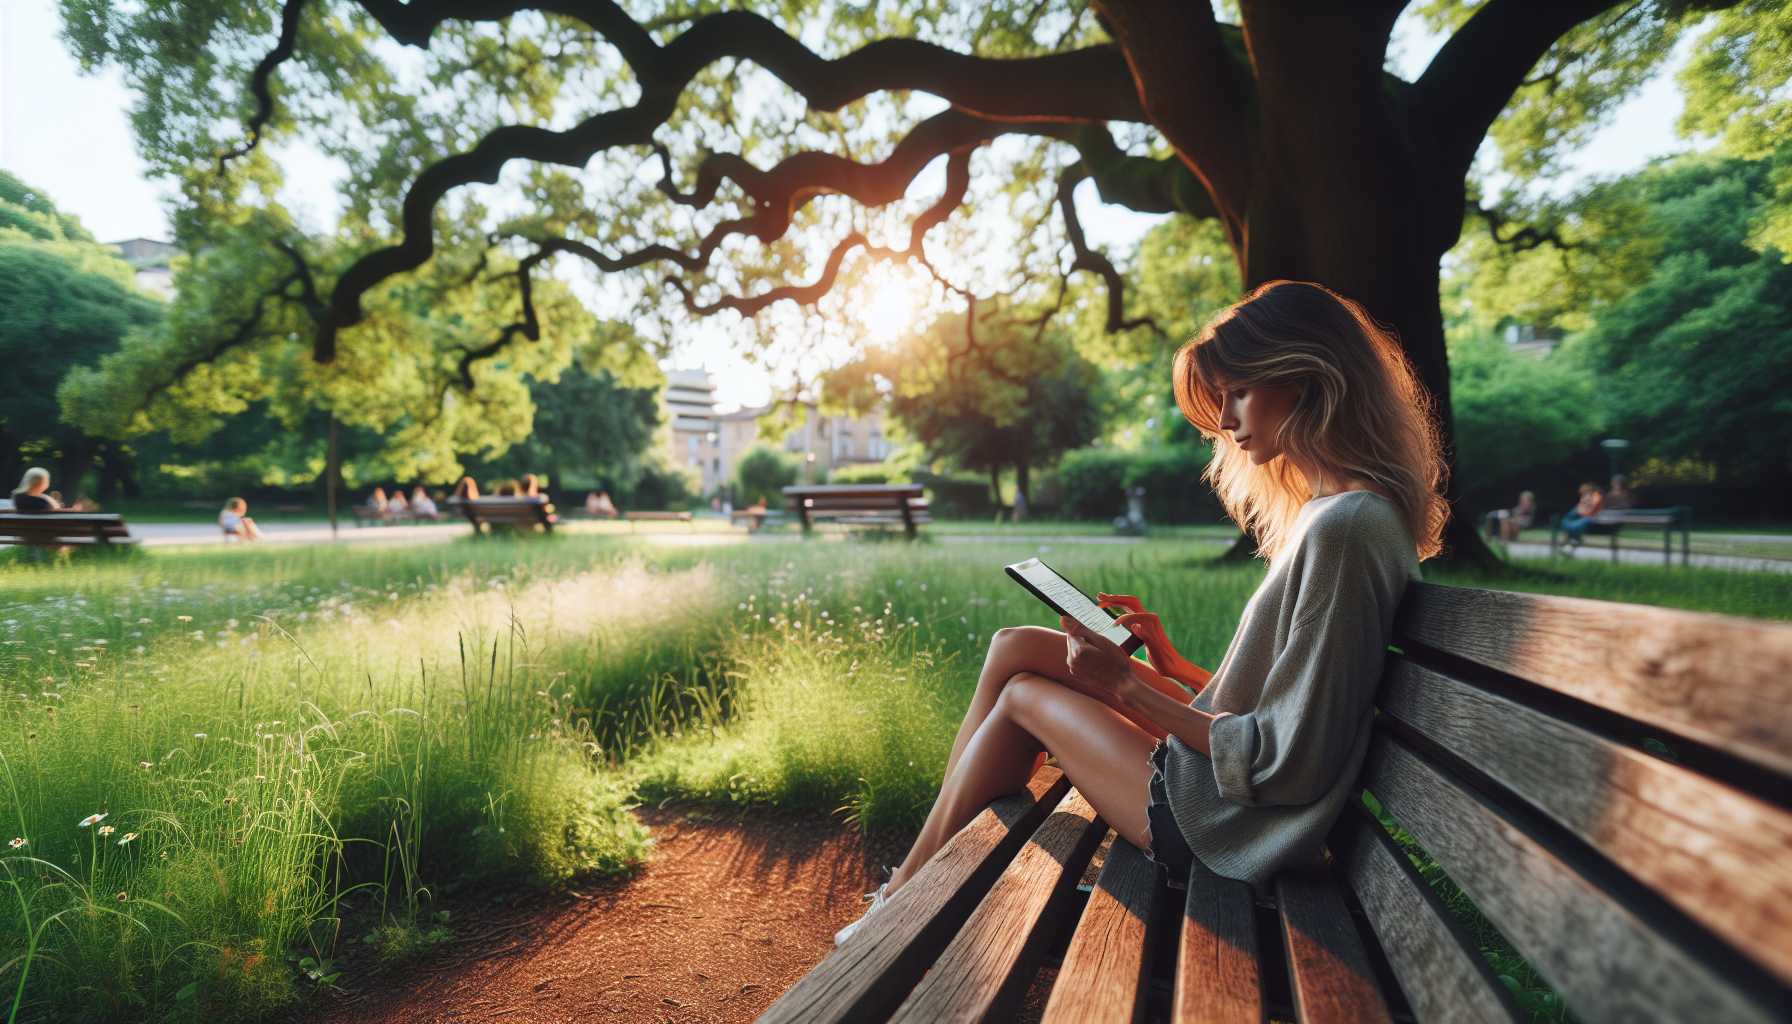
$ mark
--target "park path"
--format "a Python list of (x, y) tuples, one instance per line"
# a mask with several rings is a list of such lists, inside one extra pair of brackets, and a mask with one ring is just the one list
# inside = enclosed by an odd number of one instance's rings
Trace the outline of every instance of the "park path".
[(898, 859), (907, 837), (882, 836), (867, 843), (858, 830), (827, 814), (769, 809), (713, 811), (643, 808), (635, 812), (656, 838), (651, 862), (633, 878), (584, 883), (564, 892), (507, 895), (502, 903), (453, 907), (462, 935), (419, 963), (387, 969), (346, 962), (345, 995), (311, 1008), (306, 1018), (332, 1024), (515, 1024), (554, 1024), (615, 1020), (714, 1024), (751, 1021), (833, 948), (832, 932), (859, 915), (877, 865)]

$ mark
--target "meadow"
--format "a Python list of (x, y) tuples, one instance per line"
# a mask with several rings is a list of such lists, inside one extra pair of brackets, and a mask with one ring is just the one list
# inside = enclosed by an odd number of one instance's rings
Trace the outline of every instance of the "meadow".
[[(0, 837), (1, 989), (8, 1020), (251, 1019), (300, 1002), (335, 978), (345, 943), (369, 943), (380, 957), (403, 958), (429, 946), (448, 926), (440, 902), (490, 879), (550, 886), (581, 875), (626, 873), (651, 856), (651, 838), (628, 812), (639, 801), (671, 799), (834, 810), (864, 829), (913, 829), (925, 814), (990, 634), (1003, 625), (1054, 622), (1049, 612), (1000, 576), (1000, 564), (1039, 553), (1085, 587), (1136, 593), (1163, 616), (1179, 649), (1200, 664), (1215, 665), (1262, 570), (1257, 564), (1210, 566), (1226, 537), (1195, 532), (1128, 546), (1062, 545), (1024, 535), (989, 543), (768, 540), (744, 544), (662, 546), (611, 532), (399, 546), (174, 549), (58, 563), (0, 561)], [(1604, 564), (1584, 561), (1563, 567), (1565, 579), (1497, 585), (1783, 619), (1792, 616), (1792, 577)], [(1476, 578), (1430, 574), (1438, 582), (1483, 586)]]

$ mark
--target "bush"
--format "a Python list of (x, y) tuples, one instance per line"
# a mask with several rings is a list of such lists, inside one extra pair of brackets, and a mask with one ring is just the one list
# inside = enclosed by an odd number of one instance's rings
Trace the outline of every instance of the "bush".
[(760, 444), (755, 446), (740, 459), (736, 469), (736, 486), (740, 504), (750, 504), (763, 497), (771, 506), (780, 503), (782, 488), (796, 483), (802, 470), (795, 458), (772, 446)]
[(1201, 522), (1222, 520), (1225, 514), (1210, 489), (1201, 478), (1211, 453), (1199, 445), (1164, 445), (1135, 450), (1087, 449), (1069, 452), (1039, 488), (1045, 504), (1055, 505), (1062, 516), (1074, 519), (1108, 519), (1125, 514), (1125, 490), (1141, 486), (1146, 492), (1147, 520), (1162, 522)]
[(627, 494), (614, 496), (625, 508), (640, 509), (681, 509), (689, 506), (696, 491), (697, 482), (689, 471), (654, 460), (644, 465), (640, 477)]
[(837, 468), (831, 471), (828, 478), (830, 483), (841, 484), (884, 484), (907, 481), (911, 474), (887, 462), (849, 465)]
[(990, 494), (990, 486), (987, 480), (971, 475), (944, 475), (927, 472), (917, 472), (912, 475), (914, 482), (923, 484), (932, 515), (943, 517), (979, 518), (993, 516), (996, 508)]

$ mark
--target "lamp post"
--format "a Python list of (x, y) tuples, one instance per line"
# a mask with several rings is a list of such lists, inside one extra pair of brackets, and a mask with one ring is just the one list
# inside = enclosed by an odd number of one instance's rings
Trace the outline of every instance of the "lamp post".
[(805, 483), (814, 484), (814, 474), (816, 459), (816, 454), (812, 451), (806, 452), (805, 465)]
[(1617, 476), (1620, 472), (1620, 465), (1623, 453), (1631, 446), (1627, 439), (1610, 438), (1600, 442), (1600, 446), (1605, 450), (1608, 460), (1609, 476)]

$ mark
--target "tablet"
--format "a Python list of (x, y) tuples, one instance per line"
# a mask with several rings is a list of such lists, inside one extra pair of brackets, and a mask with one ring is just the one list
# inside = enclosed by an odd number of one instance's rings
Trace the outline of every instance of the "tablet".
[(1109, 611), (1103, 609), (1067, 579), (1038, 559), (1034, 558), (1005, 566), (1006, 573), (1044, 603), (1062, 615), (1076, 620), (1091, 631), (1108, 639), (1130, 654), (1143, 644), (1142, 638), (1115, 624)]

